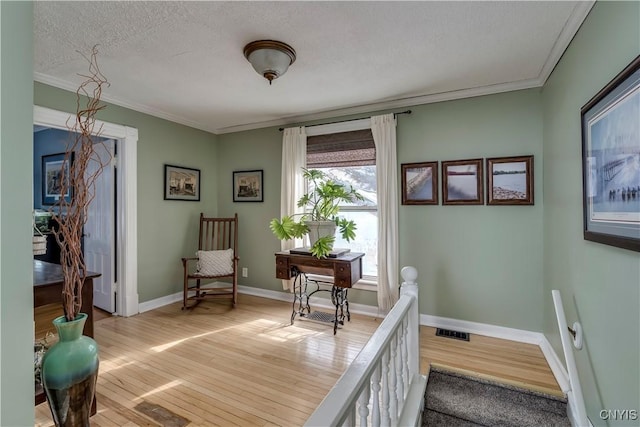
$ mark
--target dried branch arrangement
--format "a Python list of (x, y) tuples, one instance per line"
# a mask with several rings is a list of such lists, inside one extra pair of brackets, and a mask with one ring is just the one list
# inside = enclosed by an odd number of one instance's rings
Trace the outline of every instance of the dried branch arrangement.
[(89, 64), (89, 75), (81, 75), (85, 80), (76, 91), (76, 108), (75, 123), (66, 125), (70, 134), (61, 171), (61, 181), (60, 185), (61, 195), (70, 194), (69, 198), (61, 196), (51, 209), (53, 220), (59, 225), (52, 230), (60, 249), (60, 256), (63, 278), (62, 302), (65, 316), (68, 321), (74, 320), (79, 313), (82, 303), (82, 289), (87, 272), (82, 245), (83, 229), (87, 219), (88, 206), (95, 197), (95, 182), (106, 166), (111, 163), (111, 158), (100, 157), (95, 150), (96, 144), (103, 144), (100, 135), (103, 128), (96, 129), (96, 114), (107, 106), (100, 102), (103, 85), (108, 87), (109, 83), (100, 71), (97, 61), (98, 47), (94, 46), (89, 57), (83, 55)]

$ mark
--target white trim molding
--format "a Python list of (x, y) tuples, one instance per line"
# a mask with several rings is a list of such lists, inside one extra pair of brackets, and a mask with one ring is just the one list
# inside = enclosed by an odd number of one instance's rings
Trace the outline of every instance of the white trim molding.
[[(440, 328), (453, 329), (459, 331), (535, 345), (539, 346), (563, 393), (567, 393), (569, 389), (568, 375), (562, 363), (547, 339), (543, 333), (481, 323), (436, 316), (424, 314), (420, 314), (420, 325)], [(293, 297), (291, 293), (271, 290), (249, 286), (238, 286), (239, 293), (291, 303)], [(162, 297), (139, 304), (140, 313), (181, 301), (183, 296), (181, 292)], [(383, 317), (376, 306), (362, 304), (350, 303), (349, 306), (352, 313), (360, 314), (375, 317)], [(315, 307), (326, 309), (335, 309), (328, 299), (312, 297), (309, 302)], [(573, 425), (577, 425), (571, 417), (571, 410), (568, 410), (568, 415)], [(568, 395), (569, 409), (571, 409), (571, 396)]]
[(566, 394), (570, 390), (568, 372), (555, 351), (544, 334), (542, 341), (540, 344), (540, 348), (544, 355), (562, 391)]
[[(96, 120), (95, 128), (100, 130), (100, 136), (123, 142), (119, 145), (119, 153), (117, 157), (118, 177), (118, 186), (121, 190), (118, 195), (118, 239), (117, 260), (119, 267), (116, 280), (118, 288), (116, 314), (122, 316), (131, 316), (138, 313), (137, 258), (137, 155), (138, 129), (107, 122)], [(76, 117), (70, 113), (47, 108), (35, 105), (34, 110), (34, 124), (57, 129), (68, 130), (67, 124), (73, 125)]]
[(545, 336), (541, 333), (481, 323), (442, 317), (422, 314), (420, 316), (420, 324), (433, 327), (440, 328), (449, 329), (497, 338), (505, 339), (529, 344), (540, 345)]
[[(277, 291), (270, 290), (249, 286), (244, 286), (240, 285), (238, 288), (238, 293), (291, 303), (293, 298), (293, 294), (289, 292)], [(139, 304), (138, 311), (141, 313), (165, 306), (182, 300), (183, 296), (182, 292), (172, 294), (145, 302)], [(375, 317), (380, 317), (377, 307), (363, 304), (349, 303), (349, 308), (351, 313), (365, 315)], [(317, 297), (311, 297), (309, 301), (314, 307), (326, 309), (335, 309), (328, 299)], [(225, 284), (220, 283), (221, 287)]]

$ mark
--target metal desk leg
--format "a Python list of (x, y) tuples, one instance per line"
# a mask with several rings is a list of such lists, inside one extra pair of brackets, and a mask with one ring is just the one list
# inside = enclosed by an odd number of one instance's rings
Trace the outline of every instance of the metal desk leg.
[[(293, 290), (294, 297), (292, 307), (291, 323), (293, 325), (296, 314), (303, 316), (305, 315), (305, 309), (308, 316), (310, 313), (309, 297), (307, 293), (307, 279), (305, 274), (293, 268), (291, 273), (294, 277), (294, 292)], [(298, 308), (296, 311), (296, 303), (298, 303)]]
[(347, 295), (348, 289), (334, 286), (332, 288), (332, 301), (335, 306), (334, 329), (334, 336), (337, 331), (338, 324), (344, 325), (344, 321), (345, 315), (344, 308), (346, 304), (347, 311), (346, 317), (350, 322), (350, 315), (348, 307), (348, 302)]

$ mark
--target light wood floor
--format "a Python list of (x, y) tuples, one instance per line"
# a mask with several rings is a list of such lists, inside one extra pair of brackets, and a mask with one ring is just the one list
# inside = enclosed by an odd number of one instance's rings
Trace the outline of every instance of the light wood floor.
[[(357, 315), (334, 336), (331, 326), (301, 320), (289, 325), (291, 304), (244, 295), (240, 295), (238, 307), (233, 311), (226, 301), (204, 303), (192, 311), (182, 312), (178, 303), (129, 318), (109, 317), (95, 322), (95, 337), (100, 347), (100, 373), (97, 387), (98, 413), (91, 418), (92, 426), (156, 426), (162, 425), (133, 408), (143, 402), (158, 405), (192, 422), (189, 426), (231, 425), (254, 426), (295, 426), (303, 424), (379, 325), (380, 319)], [(430, 362), (443, 364), (517, 382), (559, 391), (552, 374), (537, 346), (472, 335), (470, 343), (436, 336), (433, 328), (421, 327), (421, 370), (426, 373)], [(36, 406), (36, 426), (53, 426), (47, 403)], [(36, 329), (42, 320), (36, 318)]]

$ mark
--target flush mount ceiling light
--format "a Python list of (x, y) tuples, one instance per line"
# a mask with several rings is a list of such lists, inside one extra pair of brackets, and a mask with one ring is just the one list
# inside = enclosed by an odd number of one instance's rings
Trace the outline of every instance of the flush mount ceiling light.
[(259, 40), (247, 44), (244, 48), (244, 55), (258, 73), (267, 79), (271, 85), (272, 80), (276, 79), (285, 73), (290, 65), (295, 62), (296, 56), (295, 50), (290, 46), (282, 42), (271, 40)]

